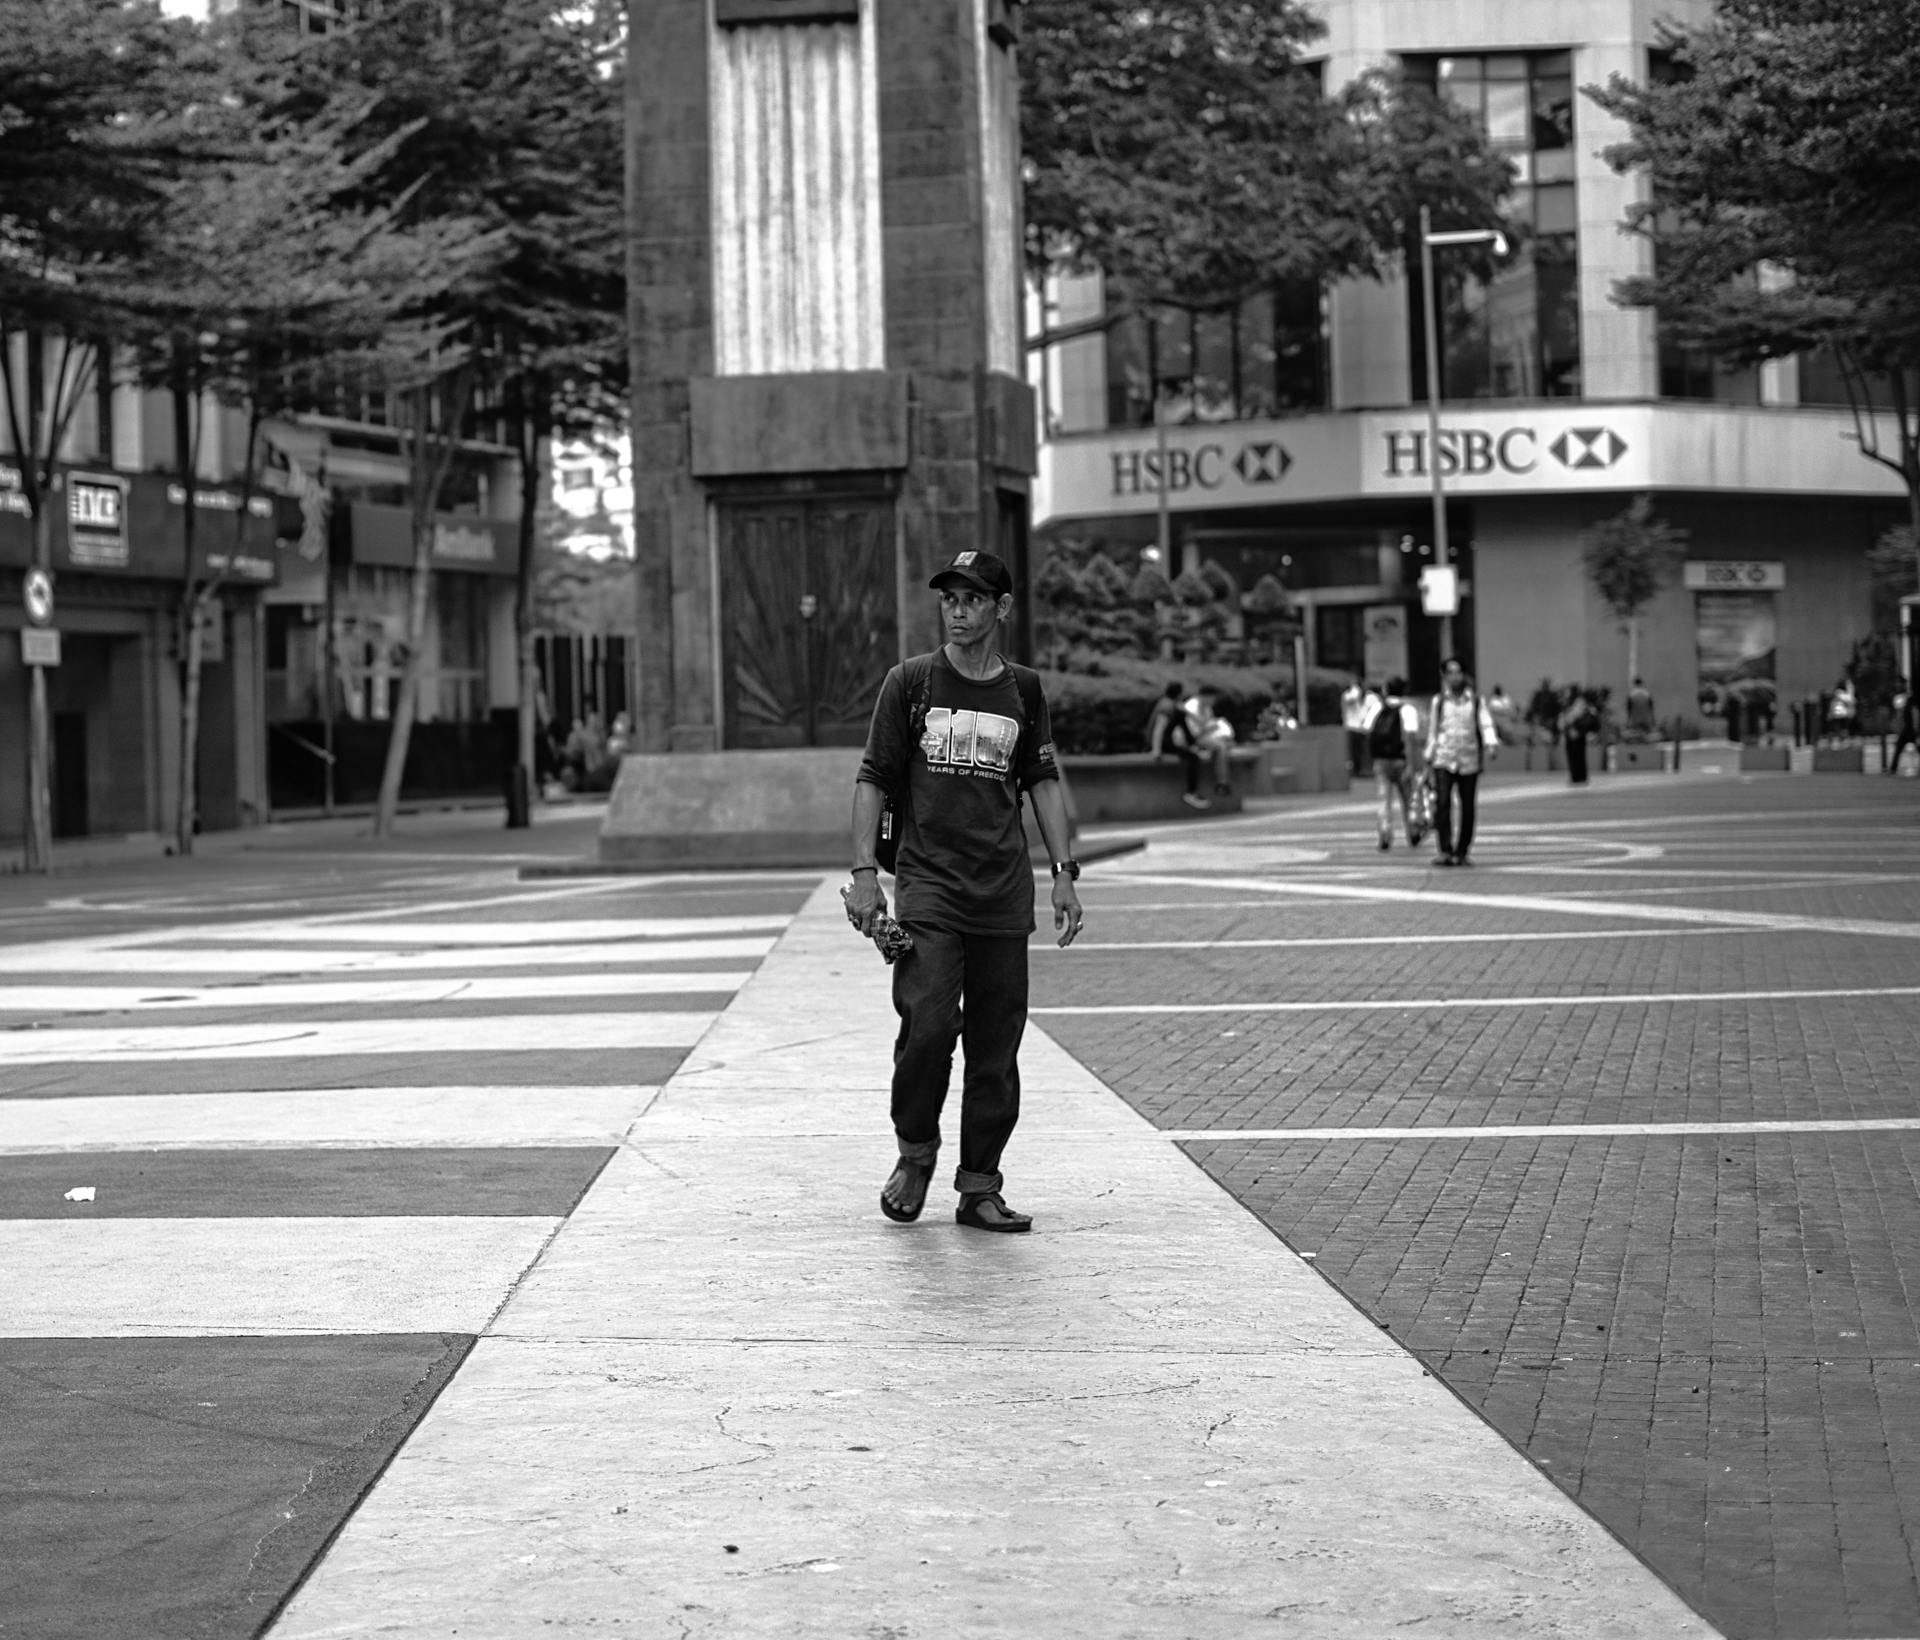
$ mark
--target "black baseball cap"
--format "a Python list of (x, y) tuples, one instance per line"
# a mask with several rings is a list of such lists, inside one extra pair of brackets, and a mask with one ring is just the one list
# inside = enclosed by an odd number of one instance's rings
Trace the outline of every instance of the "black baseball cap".
[(988, 596), (996, 598), (1013, 592), (1013, 582), (1010, 572), (1002, 559), (987, 551), (967, 550), (959, 553), (930, 579), (929, 586), (937, 590), (950, 583), (959, 583)]

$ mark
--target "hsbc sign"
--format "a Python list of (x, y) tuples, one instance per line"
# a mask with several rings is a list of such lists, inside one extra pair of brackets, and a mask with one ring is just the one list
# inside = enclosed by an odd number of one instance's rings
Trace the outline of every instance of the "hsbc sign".
[(1191, 491), (1214, 492), (1226, 486), (1259, 488), (1279, 485), (1294, 463), (1285, 447), (1272, 438), (1249, 438), (1230, 443), (1211, 441), (1196, 446), (1171, 444), (1163, 451), (1156, 447), (1111, 450), (1111, 496), (1157, 495), (1163, 488), (1169, 496)]
[(1436, 459), (1441, 477), (1531, 476), (1545, 463), (1573, 473), (1606, 472), (1615, 467), (1628, 452), (1628, 443), (1608, 425), (1564, 427), (1550, 433), (1529, 422), (1500, 426), (1444, 426), (1430, 439), (1427, 429), (1384, 428), (1383, 432), (1382, 477), (1430, 479)]

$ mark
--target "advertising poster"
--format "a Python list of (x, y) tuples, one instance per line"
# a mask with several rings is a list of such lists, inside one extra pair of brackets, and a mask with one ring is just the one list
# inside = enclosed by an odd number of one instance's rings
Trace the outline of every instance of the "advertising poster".
[(1701, 710), (1719, 714), (1730, 691), (1737, 696), (1764, 695), (1770, 705), (1777, 648), (1775, 594), (1770, 591), (1696, 592), (1696, 640)]
[(1402, 605), (1374, 605), (1365, 609), (1363, 638), (1365, 678), (1381, 684), (1389, 677), (1405, 677), (1409, 670), (1408, 655), (1407, 611)]

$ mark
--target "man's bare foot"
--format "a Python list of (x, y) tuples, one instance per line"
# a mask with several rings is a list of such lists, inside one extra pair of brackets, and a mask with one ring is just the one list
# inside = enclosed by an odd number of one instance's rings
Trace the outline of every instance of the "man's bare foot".
[(933, 1167), (931, 1162), (923, 1164), (901, 1157), (881, 1192), (880, 1204), (883, 1215), (896, 1222), (914, 1222), (922, 1212)]

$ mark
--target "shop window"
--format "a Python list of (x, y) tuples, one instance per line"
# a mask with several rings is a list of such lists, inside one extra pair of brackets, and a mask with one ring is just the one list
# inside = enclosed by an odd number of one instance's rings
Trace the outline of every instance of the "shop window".
[(1364, 605), (1319, 605), (1314, 610), (1314, 664), (1320, 668), (1344, 671), (1358, 671), (1364, 668)]
[[(1517, 240), (1513, 254), (1486, 282), (1478, 279), (1458, 254), (1436, 252), (1436, 303), (1440, 328), (1441, 396), (1447, 399), (1576, 397), (1580, 394), (1577, 205), (1574, 177), (1575, 101), (1570, 52), (1555, 51), (1407, 59), (1408, 78), (1427, 85), (1478, 123), (1492, 145), (1515, 165), (1518, 180), (1508, 207)], [(1422, 300), (1417, 242), (1409, 259), (1410, 328), (1415, 344), (1415, 397), (1426, 397)]]

